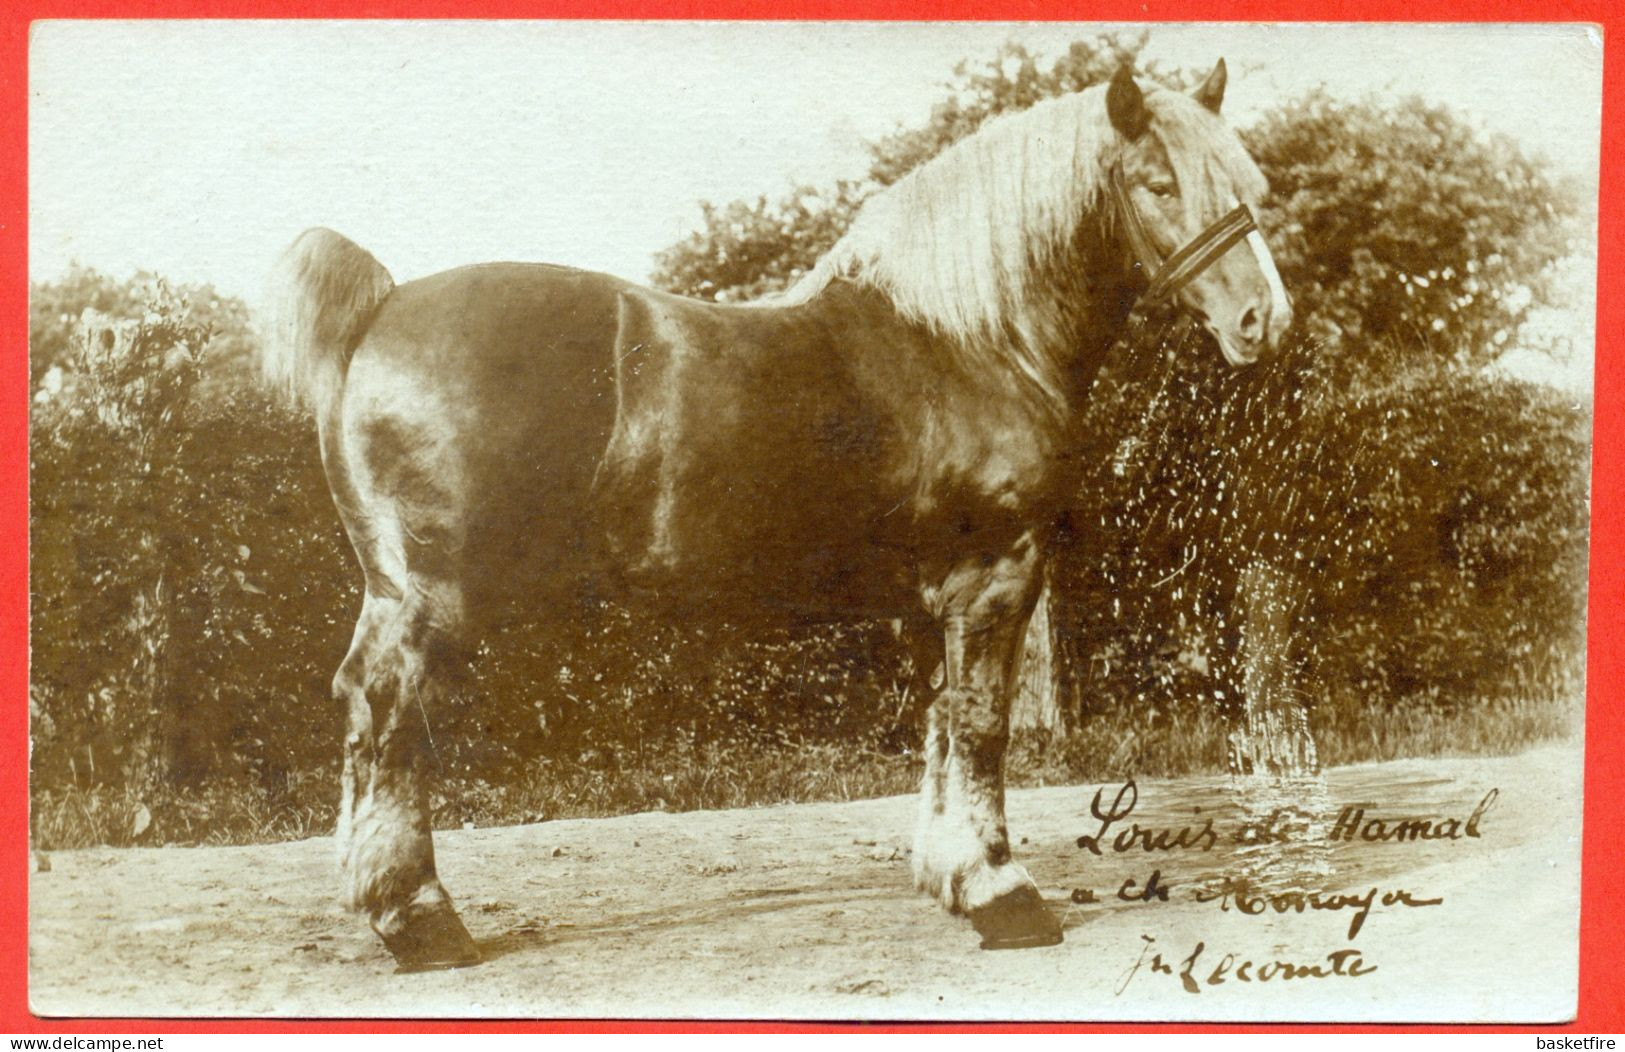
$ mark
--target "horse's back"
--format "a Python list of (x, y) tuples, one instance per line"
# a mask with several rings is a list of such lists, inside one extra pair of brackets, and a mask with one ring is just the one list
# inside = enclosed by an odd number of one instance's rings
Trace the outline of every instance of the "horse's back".
[(602, 371), (605, 348), (613, 340), (617, 298), (631, 284), (613, 276), (546, 264), (492, 263), (463, 267), (404, 283), (382, 304), (356, 352), (387, 356), (396, 367), (433, 369), (449, 381), (478, 379), (488, 374), (507, 374), (504, 379), (521, 381), (543, 362), (550, 368), (581, 365)]
[(358, 507), (341, 509), (370, 579), (400, 590), (425, 578), (454, 582), (468, 611), (486, 611), (516, 598), (517, 581), (539, 598), (552, 579), (570, 577), (595, 554), (581, 549), (591, 543), (586, 495), (614, 422), (615, 400), (612, 357), (618, 296), (628, 283), (606, 275), (540, 264), (487, 264), (448, 271), (400, 285), (383, 303), (355, 349), (345, 386), (338, 468), (350, 474)]

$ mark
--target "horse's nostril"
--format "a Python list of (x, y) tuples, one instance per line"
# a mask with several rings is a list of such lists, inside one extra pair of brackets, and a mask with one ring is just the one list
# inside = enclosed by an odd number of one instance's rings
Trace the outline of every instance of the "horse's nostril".
[(1245, 310), (1240, 319), (1239, 332), (1242, 337), (1249, 340), (1258, 340), (1263, 335), (1263, 326), (1260, 313), (1256, 308), (1250, 307)]

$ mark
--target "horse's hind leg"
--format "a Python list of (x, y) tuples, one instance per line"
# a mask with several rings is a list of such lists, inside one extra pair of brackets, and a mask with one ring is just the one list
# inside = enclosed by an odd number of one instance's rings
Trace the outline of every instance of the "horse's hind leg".
[(1003, 768), (1009, 733), (1009, 713), (1021, 645), (1041, 581), (1037, 541), (1029, 534), (1016, 538), (1005, 550), (985, 552), (947, 568), (925, 599), (944, 629), (946, 682), (932, 707), (926, 747), (926, 768), (914, 854), (915, 877), (921, 889), (938, 897), (949, 910), (966, 914), (989, 948), (1049, 945), (1061, 941), (1060, 929), (1026, 870), (1012, 860), (1004, 812)]
[(338, 847), (348, 905), (367, 913), (372, 926), (403, 968), (418, 969), (476, 964), (480, 956), (436, 874), (427, 789), (430, 742), (428, 726), (458, 659), (456, 636), (434, 615), (456, 605), (431, 601), (431, 593), (413, 589), (401, 600), (367, 594), (352, 646), (334, 681), (335, 695), (347, 711)]

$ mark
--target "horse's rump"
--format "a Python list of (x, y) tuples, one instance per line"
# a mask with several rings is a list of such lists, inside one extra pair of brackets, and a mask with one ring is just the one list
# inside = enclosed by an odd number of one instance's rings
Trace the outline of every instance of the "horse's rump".
[(341, 511), (372, 585), (374, 577), (404, 588), (407, 571), (450, 579), (464, 590), (467, 610), (499, 616), (516, 602), (546, 598), (600, 556), (585, 499), (613, 422), (615, 402), (611, 354), (616, 296), (625, 283), (611, 277), (544, 265), (494, 264), (456, 269), (402, 285), (382, 305), (355, 350), (345, 382), (342, 409), (329, 426), (328, 443), (343, 453), (339, 467), (359, 499)]

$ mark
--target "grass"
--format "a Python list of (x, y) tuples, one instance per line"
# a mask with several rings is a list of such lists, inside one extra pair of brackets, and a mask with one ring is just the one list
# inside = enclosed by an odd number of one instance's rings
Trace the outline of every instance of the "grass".
[(331, 833), (336, 816), (337, 784), (334, 778), (309, 775), (291, 779), (288, 789), (272, 792), (257, 786), (221, 782), (198, 789), (180, 790), (160, 787), (147, 792), (105, 786), (34, 789), (31, 795), (30, 828), (34, 848), (52, 850), (98, 846), (149, 846), (173, 843), (191, 845), (231, 845), (300, 839)]
[[(590, 764), (542, 761), (502, 784), (476, 779), (446, 779), (432, 798), (434, 828), (445, 829), (615, 815), (653, 810), (688, 811), (869, 798), (915, 792), (923, 766), (918, 752), (894, 753), (814, 743), (777, 745), (693, 744), (680, 740), (649, 754), (635, 767), (598, 759)], [(145, 794), (107, 787), (34, 789), (30, 832), (35, 849), (58, 850), (104, 845), (221, 845), (283, 841), (331, 833), (338, 793), (336, 773), (310, 773), (289, 778), (273, 788), (220, 782), (198, 790), (155, 789)], [(1328, 766), (1430, 755), (1503, 755), (1578, 735), (1582, 713), (1579, 702), (1489, 701), (1449, 709), (1418, 700), (1379, 708), (1328, 704), (1312, 710), (1311, 722), (1322, 762)], [(1209, 707), (1189, 704), (1147, 717), (1143, 709), (1117, 708), (1097, 715), (1066, 735), (1025, 733), (1014, 736), (1006, 765), (1011, 787), (1110, 782), (1129, 777), (1164, 778), (1225, 772), (1227, 722)]]
[[(814, 743), (756, 748), (677, 745), (649, 754), (638, 768), (539, 761), (515, 779), (500, 783), (479, 779), (444, 779), (430, 799), (435, 829), (493, 826), (557, 819), (606, 816), (656, 810), (707, 810), (814, 801), (846, 801), (912, 792), (919, 784), (922, 765), (917, 753), (890, 754)], [(35, 790), (32, 796), (31, 835), (35, 849), (60, 850), (95, 846), (220, 845), (282, 841), (330, 834), (336, 821), (339, 790), (336, 773), (293, 777), (273, 792), (259, 786), (219, 783), (193, 791), (158, 787), (146, 793), (103, 787)]]
[(1510, 755), (1542, 743), (1579, 738), (1583, 725), (1583, 704), (1578, 696), (1563, 700), (1491, 699), (1470, 707), (1444, 708), (1432, 704), (1400, 703), (1384, 711), (1345, 705), (1311, 710), (1310, 721), (1322, 765), (1333, 766), (1425, 756), (1479, 755)]
[(503, 786), (481, 781), (465, 786), (463, 792), (436, 794), (435, 827), (446, 828), (469, 823), (482, 826), (551, 819), (600, 817), (654, 810), (684, 811), (722, 809), (818, 801), (850, 801), (912, 792), (918, 786), (923, 766), (918, 753), (886, 753), (821, 744), (796, 744), (780, 746), (686, 746), (659, 752), (641, 766), (618, 768), (542, 762), (534, 765), (520, 778)]

